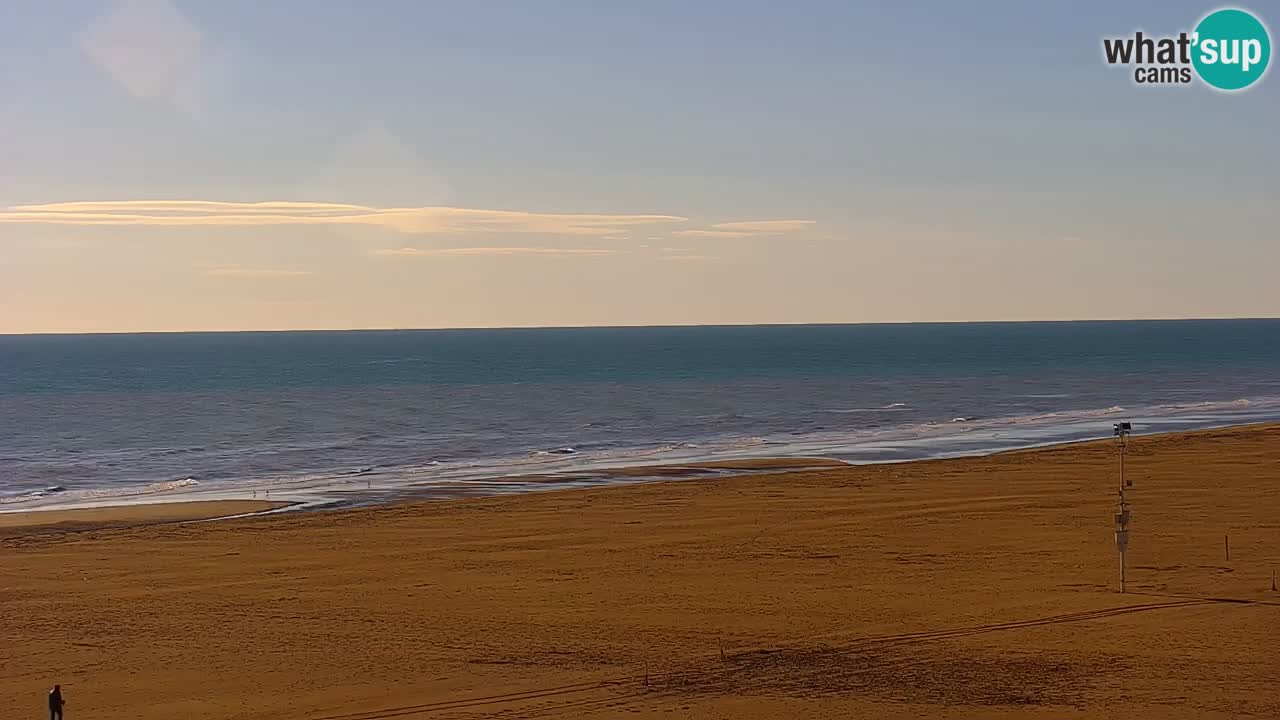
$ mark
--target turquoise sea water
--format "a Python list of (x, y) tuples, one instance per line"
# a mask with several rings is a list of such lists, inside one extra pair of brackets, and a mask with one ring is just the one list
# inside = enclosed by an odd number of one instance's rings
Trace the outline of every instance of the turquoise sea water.
[(506, 475), (750, 456), (822, 455), (861, 463), (974, 453), (1109, 435), (1112, 422), (1128, 418), (1144, 432), (1280, 419), (1280, 320), (1170, 321), (491, 330), (0, 336), (0, 509), (240, 496), (353, 502), (406, 494), (445, 496), (460, 490), (519, 491), (532, 486), (488, 481)]

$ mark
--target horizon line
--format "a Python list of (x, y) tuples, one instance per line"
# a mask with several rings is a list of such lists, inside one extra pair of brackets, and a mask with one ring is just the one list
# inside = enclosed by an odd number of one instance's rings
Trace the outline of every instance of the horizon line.
[(1192, 316), (1186, 317), (1091, 318), (974, 320), (932, 320), (835, 322), (689, 323), (620, 324), (614, 325), (516, 325), (437, 327), (356, 327), (180, 330), (123, 330), (0, 332), (1, 337), (128, 335), (235, 334), (342, 333), (485, 331), (500, 330), (548, 330), (637, 329), (810, 327), (937, 325), (996, 324), (1099, 323), (1144, 322), (1247, 321), (1280, 320), (1280, 316)]

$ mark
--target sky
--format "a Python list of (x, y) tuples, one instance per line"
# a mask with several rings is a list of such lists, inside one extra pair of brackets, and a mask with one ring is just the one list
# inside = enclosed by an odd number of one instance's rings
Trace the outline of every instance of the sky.
[[(1203, 86), (1139, 87), (1128, 70), (1103, 63), (1101, 38), (1188, 30), (1216, 4), (1187, 2), (959, 3), (739, 0), (335, 1), (17, 0), (0, 5), (0, 333), (296, 329), (939, 321), (1280, 316), (1280, 205), (1273, 176), (1280, 165), (1280, 79), (1273, 71), (1245, 93), (1224, 94)], [(1280, 5), (1254, 5), (1264, 22), (1280, 23)]]

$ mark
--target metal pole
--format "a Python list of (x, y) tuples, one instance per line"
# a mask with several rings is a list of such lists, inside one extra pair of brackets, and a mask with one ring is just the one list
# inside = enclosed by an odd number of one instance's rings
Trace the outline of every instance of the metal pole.
[(1120, 571), (1120, 593), (1123, 594), (1126, 592), (1126, 574), (1125, 551), (1121, 550), (1119, 555)]
[[(1119, 484), (1119, 502), (1121, 515), (1127, 510), (1125, 490), (1124, 472), (1126, 441), (1123, 433), (1120, 438), (1120, 461)], [(1122, 545), (1119, 549), (1120, 577), (1120, 594), (1126, 593), (1126, 548)]]
[(1119, 487), (1120, 501), (1123, 506), (1125, 500), (1125, 484), (1124, 479), (1125, 455), (1126, 443), (1125, 438), (1121, 435), (1120, 442), (1120, 457), (1119, 480)]
[(1129, 516), (1126, 492), (1126, 482), (1124, 474), (1125, 457), (1127, 446), (1127, 439), (1130, 429), (1130, 422), (1118, 423), (1114, 426), (1115, 436), (1119, 441), (1119, 455), (1118, 510), (1116, 514), (1115, 537), (1119, 559), (1119, 593), (1125, 593), (1127, 589), (1126, 584), (1126, 566), (1129, 525)]

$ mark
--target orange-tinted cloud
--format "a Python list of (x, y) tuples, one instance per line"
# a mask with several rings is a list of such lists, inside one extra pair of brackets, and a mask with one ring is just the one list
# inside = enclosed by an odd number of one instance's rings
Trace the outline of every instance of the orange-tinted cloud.
[(671, 215), (629, 214), (569, 214), (445, 207), (378, 208), (353, 204), (279, 201), (246, 203), (194, 200), (133, 200), (129, 201), (89, 201), (16, 206), (0, 213), (0, 223), (185, 227), (204, 226), (250, 227), (278, 225), (370, 225), (407, 233), (446, 234), (489, 232), (554, 234), (605, 237), (625, 232), (629, 227), (684, 222), (685, 218)]

